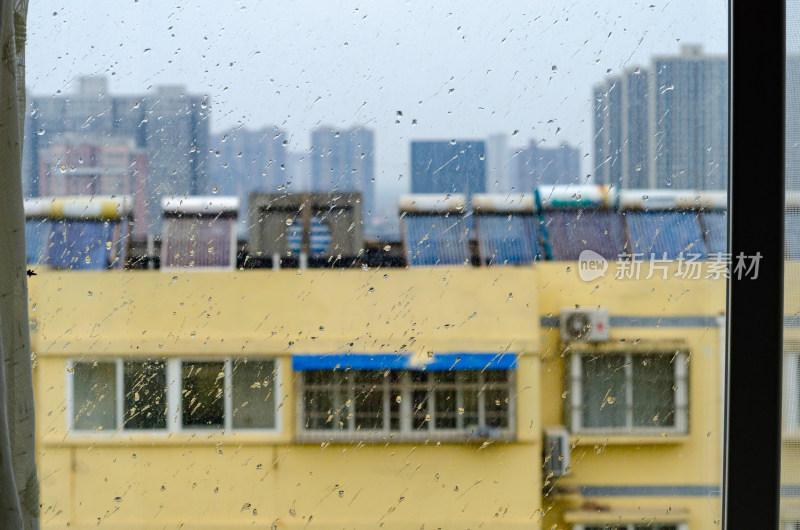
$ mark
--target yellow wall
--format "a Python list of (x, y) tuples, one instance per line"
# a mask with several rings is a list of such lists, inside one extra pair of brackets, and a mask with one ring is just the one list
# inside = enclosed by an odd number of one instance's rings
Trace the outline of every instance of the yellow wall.
[[(721, 482), (721, 327), (612, 327), (611, 344), (683, 341), (689, 351), (689, 432), (685, 435), (573, 436), (572, 471), (542, 497), (541, 428), (561, 424), (568, 393), (558, 329), (540, 328), (541, 317), (557, 316), (565, 306), (606, 307), (612, 316), (666, 317), (701, 316), (713, 319), (724, 312), (725, 280), (698, 280), (654, 279), (580, 281), (575, 263), (549, 263), (529, 267), (280, 271), (259, 270), (231, 273), (93, 272), (42, 271), (30, 281), (43, 521), (47, 527), (79, 526), (138, 527), (150, 523), (158, 527), (227, 527), (276, 523), (278, 527), (333, 527), (452, 527), (567, 528), (579, 508), (586, 522), (627, 517), (639, 521), (676, 519), (689, 523), (689, 529), (713, 528), (720, 515), (720, 495), (697, 496), (581, 497), (582, 486), (715, 486)], [(487, 445), (441, 442), (295, 443), (295, 382), (291, 367), (292, 353), (408, 352), (426, 359), (428, 352), (495, 351), (520, 352), (516, 381), (516, 440)], [(67, 358), (114, 356), (184, 356), (269, 355), (281, 358), (281, 431), (275, 434), (141, 434), (83, 435), (66, 432), (64, 373)]]
[[(305, 527), (311, 518), (313, 528), (370, 527), (383, 523), (386, 528), (471, 526), (537, 528), (541, 502), (541, 451), (539, 413), (539, 330), (535, 275), (532, 269), (495, 270), (469, 268), (454, 270), (288, 271), (251, 271), (236, 273), (84, 272), (41, 271), (30, 283), (43, 519), (45, 526), (102, 526), (114, 528), (152, 526), (223, 527), (276, 524), (280, 527)], [(517, 441), (490, 443), (387, 442), (312, 444), (294, 443), (295, 392), (291, 353), (348, 352), (409, 352), (427, 358), (427, 352), (520, 352), (516, 398)], [(283, 429), (279, 434), (78, 434), (65, 432), (65, 371), (67, 359), (113, 356), (167, 357), (175, 355), (212, 356), (231, 355), (276, 355), (282, 360), (281, 410)]]
[[(640, 485), (645, 486), (712, 486), (721, 484), (723, 391), (721, 377), (723, 369), (720, 347), (725, 327), (674, 327), (666, 325), (662, 327), (611, 327), (610, 343), (631, 345), (686, 341), (689, 351), (689, 429), (686, 435), (639, 435), (573, 436), (572, 471), (568, 477), (556, 480), (556, 489), (562, 492), (549, 494), (542, 502), (547, 514), (543, 528), (564, 527), (563, 509), (579, 509), (587, 503), (595, 504), (588, 511), (608, 511), (598, 519), (610, 523), (623, 514), (627, 522), (640, 521), (647, 522), (650, 515), (658, 514), (661, 521), (670, 512), (685, 510), (690, 530), (714, 528), (721, 515), (721, 495), (681, 497), (607, 497), (585, 498), (578, 495), (578, 486)], [(613, 263), (606, 277), (590, 282), (583, 282), (576, 273), (578, 263), (546, 262), (538, 265), (539, 289), (539, 306), (543, 315), (557, 315), (566, 307), (606, 307), (612, 316), (687, 317), (703, 316), (712, 317), (725, 314), (725, 280), (685, 280), (675, 277), (676, 266), (669, 270), (667, 282), (659, 274), (650, 279), (617, 280), (613, 278)], [(565, 360), (557, 329), (542, 329), (542, 426), (563, 424), (563, 408), (568, 405), (569, 395), (564, 396)]]
[[(796, 408), (798, 396), (797, 388), (788, 388), (784, 386), (784, 428), (782, 444), (781, 484), (795, 493), (781, 498), (781, 516), (790, 521), (800, 520), (800, 496), (796, 495), (800, 482), (800, 430), (797, 425), (791, 425), (790, 414), (790, 408)], [(800, 262), (788, 260), (785, 264), (784, 301), (784, 312), (786, 317), (795, 318), (800, 312)], [(791, 355), (800, 353), (800, 327), (793, 325), (784, 328), (784, 353)], [(788, 377), (785, 377), (784, 384), (788, 383)]]

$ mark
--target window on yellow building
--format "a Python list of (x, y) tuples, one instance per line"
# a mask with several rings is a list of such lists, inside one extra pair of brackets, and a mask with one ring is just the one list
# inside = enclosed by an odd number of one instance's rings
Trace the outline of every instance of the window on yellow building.
[(576, 353), (572, 355), (570, 372), (572, 397), (570, 419), (574, 431), (636, 433), (686, 432), (688, 428), (687, 418), (688, 410), (686, 353)]
[(514, 373), (510, 370), (422, 371), (390, 370), (352, 370), (344, 371), (310, 370), (303, 373), (301, 392), (301, 429), (305, 431), (329, 431), (372, 433), (428, 434), (439, 432), (456, 433), (478, 438), (508, 436), (513, 430), (513, 407), (511, 391)]
[(278, 383), (276, 362), (272, 360), (238, 358), (209, 361), (155, 360), (126, 360), (118, 359), (108, 362), (79, 361), (68, 366), (67, 403), (70, 428), (76, 431), (153, 430), (170, 431), (192, 431), (198, 429), (242, 430), (251, 429), (275, 429), (277, 425), (275, 390)]

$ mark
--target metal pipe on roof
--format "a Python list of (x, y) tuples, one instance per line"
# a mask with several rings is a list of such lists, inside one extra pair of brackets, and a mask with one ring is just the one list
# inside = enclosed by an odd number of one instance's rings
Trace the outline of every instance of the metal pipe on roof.
[(727, 193), (722, 191), (680, 190), (646, 189), (625, 189), (620, 192), (620, 210), (660, 210), (683, 209), (725, 209), (727, 205)]
[(466, 195), (460, 194), (414, 194), (401, 196), (399, 200), (399, 208), (401, 212), (408, 213), (450, 213), (454, 212), (463, 213), (468, 202)]
[(25, 215), (27, 219), (43, 218), (58, 219), (89, 219), (118, 220), (125, 217), (131, 217), (133, 210), (133, 200), (131, 196), (96, 196), (76, 196), (42, 197), (25, 199), (24, 204)]
[(238, 197), (196, 196), (179, 196), (175, 197), (164, 197), (161, 201), (161, 207), (163, 212), (167, 214), (203, 214), (214, 215), (224, 213), (238, 213), (240, 206), (240, 201)]
[(541, 186), (536, 189), (542, 209), (561, 208), (593, 207), (600, 208), (612, 208), (616, 206), (618, 193), (617, 189), (604, 185), (592, 185), (578, 186), (569, 185), (565, 186)]
[(472, 199), (472, 204), (476, 213), (533, 213), (536, 211), (535, 198), (532, 192), (527, 194), (473, 194)]

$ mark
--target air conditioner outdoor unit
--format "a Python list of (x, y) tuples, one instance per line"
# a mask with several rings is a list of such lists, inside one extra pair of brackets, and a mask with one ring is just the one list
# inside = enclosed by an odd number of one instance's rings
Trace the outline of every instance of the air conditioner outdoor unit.
[(607, 310), (603, 309), (570, 309), (562, 309), (560, 320), (560, 329), (562, 342), (601, 342), (609, 340), (609, 315)]
[(548, 477), (561, 477), (569, 474), (571, 442), (569, 433), (564, 426), (545, 427), (544, 444), (545, 472)]

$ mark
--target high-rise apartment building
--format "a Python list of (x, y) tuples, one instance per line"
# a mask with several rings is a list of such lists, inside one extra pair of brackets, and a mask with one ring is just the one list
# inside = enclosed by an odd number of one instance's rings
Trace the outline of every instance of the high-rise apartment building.
[(630, 188), (652, 188), (725, 189), (727, 173), (727, 57), (705, 55), (699, 46), (684, 46), (679, 56), (660, 56), (653, 58), (650, 69), (631, 68), (619, 75), (611, 76), (593, 89), (595, 182)]
[(545, 147), (541, 143), (531, 139), (528, 146), (518, 151), (511, 160), (513, 185), (517, 193), (532, 193), (535, 188), (544, 185), (565, 185), (580, 182), (580, 153), (578, 149), (565, 143), (557, 147)]
[(484, 193), (486, 189), (486, 143), (481, 140), (446, 140), (442, 141), (411, 141), (411, 193), (458, 193), (470, 196), (475, 193)]
[(506, 134), (495, 134), (488, 136), (486, 144), (487, 173), (486, 190), (491, 193), (495, 193), (510, 192), (514, 184), (510, 178), (513, 173), (513, 163), (512, 159), (509, 155), (508, 138)]
[(247, 231), (248, 196), (253, 192), (278, 192), (282, 189), (294, 189), (294, 183), (287, 164), (289, 155), (287, 145), (286, 133), (276, 126), (268, 126), (258, 130), (249, 130), (240, 126), (216, 136), (212, 148), (215, 156), (209, 158), (210, 178), (209, 186), (212, 194), (238, 197), (241, 204), (240, 217), (243, 222), (239, 224), (239, 235), (244, 236)]
[(360, 192), (362, 196), (364, 216), (369, 216), (375, 210), (375, 174), (374, 163), (375, 157), (374, 132), (370, 129), (358, 126), (347, 129), (339, 129), (329, 126), (320, 126), (311, 132), (312, 153), (311, 168), (311, 192)]
[(84, 138), (132, 138), (136, 147), (146, 153), (148, 161), (148, 177), (144, 183), (146, 225), (150, 233), (159, 234), (161, 229), (160, 196), (195, 195), (207, 192), (208, 122), (209, 106), (205, 96), (187, 94), (181, 86), (158, 87), (153, 93), (129, 96), (113, 96), (108, 94), (105, 77), (88, 77), (80, 79), (77, 93), (52, 97), (29, 97), (29, 111), (26, 117), (23, 169), (24, 188), (27, 196), (35, 197), (41, 195), (38, 164), (41, 153), (45, 151), (63, 135), (70, 132), (78, 143)]
[(796, 190), (800, 189), (800, 55), (787, 55), (786, 60), (786, 127), (785, 146), (786, 168), (786, 189)]

